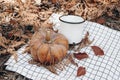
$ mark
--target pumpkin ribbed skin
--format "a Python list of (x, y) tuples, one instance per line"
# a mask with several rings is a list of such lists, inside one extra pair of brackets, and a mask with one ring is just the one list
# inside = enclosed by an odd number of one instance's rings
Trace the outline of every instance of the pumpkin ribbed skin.
[(50, 33), (50, 40), (48, 43), (46, 40), (46, 29), (41, 29), (40, 31), (35, 33), (31, 39), (30, 44), (30, 51), (32, 56), (34, 60), (38, 61), (42, 64), (47, 65), (51, 65), (59, 62), (60, 61), (66, 56), (68, 48), (68, 41), (62, 34), (56, 33), (55, 32), (51, 30)]

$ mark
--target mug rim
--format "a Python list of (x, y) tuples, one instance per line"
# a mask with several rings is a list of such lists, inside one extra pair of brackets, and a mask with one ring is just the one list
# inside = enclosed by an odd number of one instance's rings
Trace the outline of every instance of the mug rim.
[[(63, 15), (59, 17), (59, 20), (65, 23), (73, 24), (77, 24), (84, 23), (85, 22), (85, 18), (84, 20), (81, 16), (75, 15)], [(66, 21), (60, 18), (64, 17), (65, 16), (75, 16), (79, 17), (83, 19), (83, 21), (77, 22), (72, 22)]]

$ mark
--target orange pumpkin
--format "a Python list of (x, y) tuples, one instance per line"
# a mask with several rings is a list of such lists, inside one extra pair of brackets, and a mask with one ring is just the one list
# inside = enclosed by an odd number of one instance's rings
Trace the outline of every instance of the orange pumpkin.
[(56, 33), (54, 31), (46, 29), (40, 29), (40, 31), (36, 32), (35, 33), (31, 39), (30, 44), (30, 51), (32, 56), (34, 60), (39, 61), (41, 64), (46, 65), (50, 65), (58, 63), (60, 61), (66, 56), (68, 48), (68, 41), (62, 34)]

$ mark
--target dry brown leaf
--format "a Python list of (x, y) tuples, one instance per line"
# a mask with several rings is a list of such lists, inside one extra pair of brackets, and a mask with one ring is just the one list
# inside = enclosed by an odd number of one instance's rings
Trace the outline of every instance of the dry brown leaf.
[(69, 2), (65, 5), (65, 9), (68, 10), (76, 4), (76, 1), (75, 0), (71, 0), (73, 1)]
[(6, 8), (5, 12), (12, 13), (13, 13), (13, 10), (7, 9)]
[(8, 40), (3, 36), (2, 35), (0, 32), (0, 42), (3, 43), (8, 43)]
[(17, 62), (18, 56), (16, 52), (17, 51), (13, 51), (10, 53), (12, 53), (15, 61)]
[(109, 17), (112, 17), (113, 15), (112, 11), (108, 11), (107, 14)]
[(57, 72), (54, 65), (50, 65), (52, 66), (45, 66), (48, 70), (55, 74), (57, 74)]
[(20, 0), (16, 0), (19, 4), (23, 4), (24, 3)]
[(22, 52), (25, 53), (27, 52), (30, 53), (30, 47), (28, 46), (26, 46), (24, 51)]
[(23, 34), (20, 36), (24, 39), (28, 39), (32, 36), (29, 32), (30, 35), (28, 36)]
[(84, 0), (84, 2), (87, 6), (88, 7), (96, 7), (97, 5), (98, 4), (93, 1), (95, 0), (92, 0), (88, 1)]
[(3, 48), (7, 48), (7, 47), (4, 43), (0, 42), (0, 46), (5, 47)]
[(61, 62), (57, 64), (55, 64), (55, 68), (61, 70), (62, 72), (65, 67), (65, 65)]
[(64, 65), (67, 66), (71, 63), (69, 59), (65, 59), (63, 62)]
[(74, 55), (68, 55), (68, 60), (70, 60), (70, 61), (73, 65), (78, 66), (78, 64), (74, 61), (73, 56)]
[(14, 29), (8, 33), (8, 37), (12, 38), (14, 35), (14, 39), (15, 41), (18, 36), (20, 38), (23, 34), (23, 30), (21, 29), (16, 30), (18, 29), (16, 29)]
[(50, 28), (52, 29), (53, 25), (53, 23), (51, 23), (47, 18), (47, 20), (42, 23), (41, 22), (41, 27)]
[(17, 53), (14, 48), (7, 48), (7, 52), (13, 55), (14, 58), (17, 63), (18, 56)]
[(24, 45), (26, 43), (23, 41), (13, 41), (11, 47), (14, 48), (15, 48), (21, 45)]
[(57, 0), (51, 0), (53, 4), (56, 4), (57, 2)]
[(89, 38), (89, 32), (87, 32), (85, 36), (81, 41), (79, 44), (79, 47), (76, 49), (79, 50), (85, 47), (90, 45), (93, 41), (94, 40), (90, 41)]
[(28, 61), (29, 64), (40, 65), (38, 66), (42, 65), (38, 62), (32, 59), (33, 60)]
[(11, 18), (9, 22), (11, 22), (9, 23), (13, 25), (17, 24), (17, 21), (12, 19)]
[(74, 57), (78, 59), (79, 60), (90, 57), (86, 54), (88, 53), (83, 52), (85, 53), (78, 52), (80, 53), (74, 53)]
[(18, 29), (20, 30), (16, 30), (16, 31), (13, 35), (17, 37), (20, 37), (23, 33), (22, 29)]
[(80, 66), (77, 71), (77, 77), (81, 76), (86, 74), (86, 69), (85, 68)]
[(1, 52), (0, 50), (0, 55), (3, 54), (8, 54), (6, 50), (2, 50)]
[(0, 46), (5, 47), (3, 48), (7, 48), (6, 43), (7, 45), (8, 41), (4, 36), (3, 38), (2, 34), (0, 34)]
[(101, 56), (104, 55), (104, 52), (100, 47), (96, 46), (91, 46), (91, 47), (97, 57), (97, 55)]
[(105, 18), (99, 18), (99, 20), (98, 18), (96, 22), (100, 24), (105, 24), (106, 21)]

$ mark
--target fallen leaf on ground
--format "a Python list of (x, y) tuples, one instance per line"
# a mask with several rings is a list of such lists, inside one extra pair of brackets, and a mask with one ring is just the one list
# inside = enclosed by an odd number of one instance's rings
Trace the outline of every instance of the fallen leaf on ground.
[(7, 52), (13, 55), (15, 61), (17, 62), (18, 57), (17, 52), (13, 49), (15, 48), (9, 48), (8, 47)]
[(52, 0), (52, 3), (55, 4), (57, 3), (57, 0)]
[(96, 46), (91, 46), (91, 47), (94, 52), (96, 56), (98, 55), (102, 56), (100, 55), (104, 55), (104, 52), (100, 47)]
[(96, 22), (100, 24), (105, 24), (106, 21), (105, 18), (99, 18)]
[(12, 43), (14, 44), (10, 46), (13, 48), (18, 47), (18, 46), (23, 45), (26, 43), (23, 41), (13, 41)]
[(86, 74), (86, 70), (85, 67), (82, 67), (80, 66), (77, 71), (77, 77), (81, 76)]
[(74, 57), (78, 59), (79, 60), (90, 57), (86, 54), (88, 53), (83, 52), (85, 53), (78, 52), (80, 53), (74, 53)]

